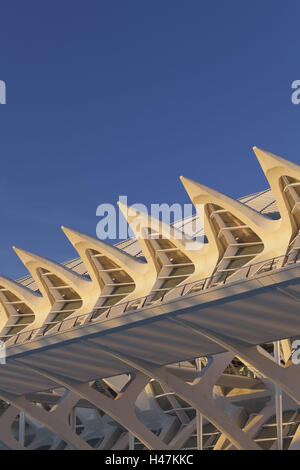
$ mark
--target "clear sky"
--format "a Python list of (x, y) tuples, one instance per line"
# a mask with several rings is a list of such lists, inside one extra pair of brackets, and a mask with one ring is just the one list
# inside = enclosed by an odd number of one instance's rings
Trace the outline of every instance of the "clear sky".
[(76, 256), (60, 228), (61, 224), (95, 236), (97, 220), (96, 207), (103, 202), (116, 202), (119, 195), (128, 195), (129, 203), (189, 202), (178, 177), (184, 175), (235, 197), (265, 189), (267, 184), (252, 151), (255, 144), (300, 164), (300, 107), (291, 104), (291, 82), (300, 78), (300, 0), (55, 0), (10, 0), (0, 5), (0, 79), (7, 83), (7, 105), (0, 105), (1, 171), (0, 175), (1, 215), (0, 273), (15, 278), (26, 272), (10, 246), (14, 245), (59, 261)]

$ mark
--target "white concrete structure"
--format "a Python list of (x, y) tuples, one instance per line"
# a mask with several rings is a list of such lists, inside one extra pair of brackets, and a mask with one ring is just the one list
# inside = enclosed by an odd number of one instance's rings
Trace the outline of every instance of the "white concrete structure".
[[(112, 246), (71, 229), (61, 227), (80, 257), (61, 265), (40, 256), (14, 248), (31, 275), (16, 282), (0, 276), (0, 314), (1, 337), (7, 348), (7, 364), (0, 366), (0, 397), (2, 401), (2, 413), (0, 417), (0, 438), (3, 448), (100, 449), (188, 449), (192, 448), (221, 449), (300, 448), (300, 376), (297, 366), (291, 363), (291, 340), (300, 336), (300, 264), (300, 167), (270, 153), (253, 148), (272, 189), (236, 200), (181, 176), (181, 179), (194, 205), (204, 204), (206, 242), (203, 248), (190, 238), (192, 219), (177, 222), (171, 228), (142, 214), (138, 216), (144, 230), (155, 232), (155, 238), (144, 239), (137, 233), (137, 238)], [(130, 216), (126, 207), (119, 205), (134, 230), (134, 216)], [(184, 230), (185, 236), (176, 237), (177, 230)], [(278, 394), (282, 392), (282, 406)]]

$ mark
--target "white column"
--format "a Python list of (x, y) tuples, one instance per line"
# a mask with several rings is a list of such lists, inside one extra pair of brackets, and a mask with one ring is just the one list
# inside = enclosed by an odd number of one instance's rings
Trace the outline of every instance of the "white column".
[(19, 442), (23, 447), (25, 444), (25, 413), (21, 411), (20, 410), (19, 417)]
[[(196, 413), (196, 421), (197, 441), (197, 449), (199, 450), (203, 450), (203, 417), (201, 413), (197, 410)], [(200, 372), (202, 367), (200, 359), (196, 359), (196, 361), (197, 371)]]
[[(275, 398), (276, 416), (277, 432), (277, 436), (278, 450), (282, 450), (283, 448), (283, 440), (282, 413), (282, 392), (281, 388), (277, 385), (275, 385)], [(280, 349), (280, 341), (278, 341), (274, 343), (274, 357), (277, 364), (279, 365), (281, 364), (280, 360), (281, 356)]]
[(76, 433), (76, 407), (75, 407), (71, 410), (70, 415), (70, 426), (72, 430)]
[(135, 436), (131, 433), (130, 432), (128, 433), (129, 439), (129, 450), (134, 450), (134, 448)]

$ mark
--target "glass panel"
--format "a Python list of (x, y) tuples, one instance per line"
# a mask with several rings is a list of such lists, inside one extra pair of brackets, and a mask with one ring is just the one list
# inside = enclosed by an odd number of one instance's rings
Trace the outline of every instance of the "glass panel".
[(165, 393), (158, 381), (153, 381), (150, 383), (154, 396), (161, 395), (163, 395)]
[(249, 262), (254, 258), (252, 257), (246, 257), (244, 258), (232, 259), (226, 267), (225, 269), (235, 269), (241, 267), (245, 264)]
[(156, 241), (160, 248), (161, 249), (165, 249), (176, 248), (175, 246), (170, 240), (161, 238), (161, 235)]
[(76, 299), (80, 299), (80, 297), (74, 289), (67, 287), (66, 288), (60, 289), (58, 291), (61, 296), (65, 299), (67, 300)]
[(102, 306), (111, 306), (116, 304), (116, 303), (121, 301), (125, 297), (124, 295), (122, 296), (110, 297), (106, 298)]
[(163, 283), (160, 288), (167, 289), (177, 286), (180, 283), (184, 281), (188, 277), (180, 277), (178, 278), (173, 278), (169, 279), (164, 282)]
[(121, 285), (121, 286), (114, 288), (111, 294), (116, 294), (129, 293), (135, 290), (135, 285)]
[[(6, 298), (9, 302), (20, 301), (20, 299), (14, 294), (8, 290), (4, 290), (6, 291), (3, 291), (3, 295), (4, 294)], [(1, 289), (4, 289), (2, 286)]]
[(162, 410), (167, 411), (172, 410), (173, 407), (172, 406), (170, 403), (170, 402), (166, 396), (162, 396), (164, 397), (160, 397), (156, 398), (156, 400)]
[(236, 256), (239, 255), (246, 255), (257, 254), (264, 250), (264, 245), (262, 244), (258, 244), (256, 245), (252, 245), (244, 247), (238, 248), (237, 253), (236, 251)]
[[(105, 256), (100, 256), (102, 257), (98, 257), (97, 259), (100, 263), (104, 270), (105, 269), (114, 269), (119, 268), (119, 265), (112, 261), (112, 260)], [(100, 254), (101, 253), (93, 252), (96, 254)]]
[(223, 212), (225, 213), (220, 213), (219, 215), (227, 227), (240, 226), (244, 225), (244, 223), (239, 219), (229, 212)]
[(232, 232), (234, 237), (236, 241), (241, 243), (252, 242), (261, 242), (260, 238), (249, 228), (238, 229), (232, 228)]
[(194, 265), (190, 265), (188, 266), (180, 267), (173, 270), (172, 271), (172, 275), (179, 275), (184, 274), (189, 275), (193, 273), (195, 269)]
[(81, 301), (67, 302), (65, 303), (61, 309), (61, 311), (68, 310), (75, 310), (79, 309), (82, 305), (82, 301), (80, 300)]
[[(55, 275), (53, 274), (47, 274), (47, 278), (50, 280), (51, 284), (55, 287), (61, 287), (66, 285), (65, 282)], [(49, 272), (50, 271), (42, 270), (44, 273), (45, 274)]]
[(169, 261), (173, 264), (186, 264), (191, 263), (191, 260), (184, 254), (179, 250), (174, 251), (170, 252), (165, 252), (164, 254), (168, 257)]
[(111, 278), (113, 282), (118, 283), (129, 283), (134, 282), (132, 278), (128, 274), (128, 273), (123, 270), (119, 270), (121, 271), (116, 271), (112, 273), (111, 274)]

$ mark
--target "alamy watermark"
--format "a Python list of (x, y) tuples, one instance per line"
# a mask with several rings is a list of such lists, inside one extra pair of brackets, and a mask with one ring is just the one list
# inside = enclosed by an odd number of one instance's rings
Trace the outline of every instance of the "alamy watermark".
[[(166, 203), (156, 204), (151, 204), (150, 211), (144, 204), (136, 203), (128, 207), (127, 201), (128, 197), (123, 195), (119, 197), (118, 209), (111, 203), (104, 203), (99, 205), (96, 210), (96, 216), (101, 218), (96, 227), (96, 236), (101, 240), (125, 240), (132, 237), (147, 239), (154, 239), (159, 237), (179, 239), (183, 242), (186, 248), (194, 250), (199, 249), (199, 243), (203, 245), (204, 239), (203, 233), (204, 227), (204, 208), (202, 204), (196, 205), (197, 217), (193, 217), (194, 213), (194, 206), (191, 204), (184, 204), (174, 203), (170, 205)], [(183, 220), (183, 231), (184, 229), (184, 219), (188, 219), (188, 232), (190, 236), (185, 233), (180, 229), (173, 228), (173, 224), (177, 221)], [(128, 225), (127, 220), (129, 221), (130, 225)]]
[(296, 80), (292, 82), (291, 88), (294, 90), (291, 96), (291, 100), (294, 105), (299, 105), (300, 103), (300, 80)]
[(0, 104), (6, 104), (6, 83), (2, 80), (0, 80)]

